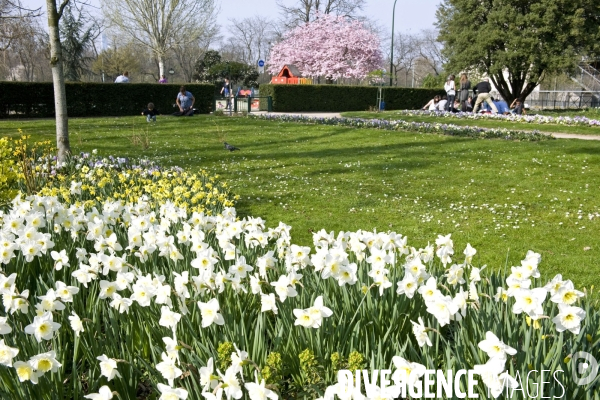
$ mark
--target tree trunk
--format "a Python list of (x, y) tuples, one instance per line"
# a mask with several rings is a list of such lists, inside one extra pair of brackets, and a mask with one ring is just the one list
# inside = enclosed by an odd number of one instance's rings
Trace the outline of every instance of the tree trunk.
[(165, 75), (164, 59), (163, 55), (158, 55), (158, 59), (159, 71), (159, 79), (162, 79), (162, 76)]
[[(66, 98), (66, 93), (63, 69), (63, 62), (59, 31), (59, 24), (60, 16), (57, 10), (55, 0), (46, 0), (47, 8), (51, 58), (50, 60), (53, 82), (55, 106), (57, 150), (58, 150), (57, 158), (58, 162), (64, 162), (71, 153), (68, 131), (68, 120)], [(68, 0), (64, 0), (63, 4), (68, 3)]]

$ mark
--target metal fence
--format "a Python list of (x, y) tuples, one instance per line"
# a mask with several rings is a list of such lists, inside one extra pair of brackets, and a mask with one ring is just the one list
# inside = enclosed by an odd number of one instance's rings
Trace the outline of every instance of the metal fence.
[(580, 108), (600, 107), (600, 92), (596, 91), (538, 91), (530, 94), (524, 102), (532, 108), (557, 109)]

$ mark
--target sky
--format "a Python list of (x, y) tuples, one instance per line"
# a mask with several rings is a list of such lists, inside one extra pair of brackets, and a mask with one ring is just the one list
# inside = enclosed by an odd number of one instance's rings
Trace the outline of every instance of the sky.
[[(394, 32), (417, 32), (423, 29), (431, 29), (435, 20), (435, 12), (440, 0), (400, 0), (396, 2)], [(223, 27), (227, 25), (232, 18), (241, 19), (259, 14), (276, 21), (280, 16), (275, 0), (220, 0), (220, 6), (221, 10), (217, 18), (217, 23)], [(367, 0), (364, 12), (369, 18), (391, 33), (392, 21), (392, 10), (395, 0)], [(45, 0), (22, 0), (22, 5), (33, 8), (41, 7), (45, 10)], [(101, 4), (99, 0), (88, 0), (90, 4), (97, 7)], [(287, 4), (291, 4), (294, 0), (286, 0)]]

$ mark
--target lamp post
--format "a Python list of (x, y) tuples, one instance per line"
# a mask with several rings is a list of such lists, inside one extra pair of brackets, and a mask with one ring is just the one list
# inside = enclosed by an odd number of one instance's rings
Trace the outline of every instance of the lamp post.
[(394, 35), (394, 28), (395, 12), (395, 8), (397, 0), (395, 0), (394, 3), (393, 7), (392, 28), (391, 48), (390, 65), (390, 87), (392, 86), (392, 82), (393, 62), (393, 55)]

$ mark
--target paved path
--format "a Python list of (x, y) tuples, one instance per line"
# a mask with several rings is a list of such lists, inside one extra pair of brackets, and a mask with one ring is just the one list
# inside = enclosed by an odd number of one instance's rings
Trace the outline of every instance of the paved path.
[[(342, 113), (328, 112), (272, 112), (270, 113), (262, 111), (264, 112), (254, 112), (253, 114), (287, 115), (302, 116), (320, 118), (340, 118)], [(591, 140), (600, 141), (600, 135), (583, 135), (579, 134), (557, 133), (546, 133), (548, 134), (552, 134), (555, 138), (562, 139), (570, 139)], [(547, 132), (540, 132), (545, 133)]]

